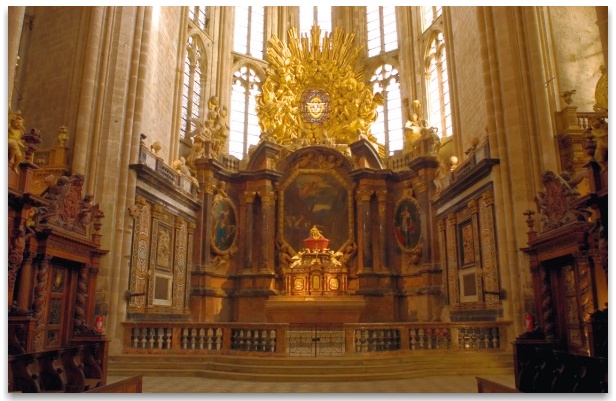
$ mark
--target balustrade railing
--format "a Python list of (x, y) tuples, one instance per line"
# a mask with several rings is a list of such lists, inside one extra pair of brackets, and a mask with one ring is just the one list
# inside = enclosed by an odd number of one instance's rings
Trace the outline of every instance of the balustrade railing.
[(192, 196), (196, 196), (198, 188), (196, 186), (189, 178), (180, 174), (174, 169), (150, 151), (143, 145), (141, 145), (139, 153), (139, 164), (146, 166), (151, 170), (159, 177), (163, 180), (168, 182), (183, 192)]
[[(211, 323), (159, 322), (125, 322), (124, 353), (163, 353), (170, 354), (201, 353), (226, 355), (233, 354), (267, 354), (279, 356), (297, 356), (297, 350), (292, 349), (294, 341), (288, 342), (287, 339), (293, 339), (294, 327), (283, 323)], [(332, 331), (340, 341), (327, 341), (327, 356), (333, 356), (381, 352), (410, 352), (440, 350), (464, 351), (473, 350), (495, 350), (508, 348), (507, 329), (512, 322), (501, 321), (497, 322), (455, 322), (342, 324), (337, 328), (325, 327), (315, 330)], [(317, 349), (317, 352), (305, 352), (300, 355), (325, 355)]]
[(389, 351), (400, 350), (401, 346), (400, 336), (400, 329), (394, 328), (376, 328), (374, 329), (368, 328), (355, 330), (355, 347), (356, 353), (380, 351)]
[(231, 349), (233, 350), (257, 352), (276, 352), (276, 330), (261, 329), (257, 328), (243, 328), (241, 329), (231, 329)]
[(446, 327), (411, 327), (409, 330), (409, 344), (411, 350), (428, 349), (451, 349), (451, 330)]

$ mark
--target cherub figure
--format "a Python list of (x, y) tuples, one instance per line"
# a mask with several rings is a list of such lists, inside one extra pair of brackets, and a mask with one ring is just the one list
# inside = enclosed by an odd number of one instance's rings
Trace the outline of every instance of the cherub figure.
[(91, 221), (91, 213), (93, 205), (93, 196), (88, 194), (80, 201), (80, 205), (78, 214), (77, 219), (77, 224), (84, 230)]
[(21, 162), (25, 160), (25, 145), (23, 141), (23, 135), (25, 131), (24, 127), (25, 123), (23, 118), (20, 112), (13, 112), (9, 111), (8, 140), (8, 162), (9, 168), (12, 168), (17, 174), (19, 171), (19, 166)]
[(174, 160), (173, 165), (174, 169), (181, 175), (182, 175), (188, 178), (194, 185), (198, 187), (199, 185), (198, 180), (192, 174), (191, 170), (186, 164), (186, 160), (183, 156), (178, 159)]

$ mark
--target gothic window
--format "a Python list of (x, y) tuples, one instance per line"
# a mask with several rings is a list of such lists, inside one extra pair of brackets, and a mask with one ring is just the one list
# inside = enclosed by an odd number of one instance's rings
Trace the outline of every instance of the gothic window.
[(259, 59), (263, 59), (264, 47), (264, 6), (235, 6), (235, 18), (233, 50), (238, 53), (250, 56)]
[(447, 66), (446, 50), (443, 33), (438, 31), (434, 31), (428, 44), (425, 67), (426, 69), (426, 75), (428, 120), (431, 125), (437, 128), (439, 136), (446, 137), (452, 135), (452, 125), (451, 108), (449, 92), (449, 84)]
[(229, 153), (237, 158), (242, 159), (246, 156), (251, 145), (256, 145), (259, 141), (260, 131), (256, 111), (256, 103), (255, 98), (260, 93), (261, 83), (262, 81), (253, 67), (249, 65), (243, 65), (234, 72), (231, 97), (229, 148)]
[(300, 35), (307, 33), (309, 35), (311, 29), (314, 22), (316, 21), (321, 29), (321, 32), (332, 32), (332, 6), (299, 6), (300, 24)]
[(442, 12), (442, 6), (420, 6), (421, 18), (422, 32), (424, 32), (434, 23), (437, 18), (441, 16)]
[(190, 6), (189, 9), (189, 18), (196, 27), (205, 32), (207, 30), (209, 21), (208, 8), (207, 6)]
[(398, 49), (398, 43), (395, 6), (366, 6), (367, 35), (367, 41), (368, 57), (372, 57), (392, 50)]
[(184, 71), (184, 75), (182, 91), (182, 97), (181, 126), (180, 137), (184, 139), (194, 130), (196, 126), (195, 122), (199, 120), (202, 100), (201, 89), (204, 85), (205, 73), (205, 55), (203, 43), (198, 36), (190, 36), (187, 43)]
[(381, 93), (383, 96), (383, 105), (377, 107), (378, 116), (376, 121), (372, 124), (371, 129), (372, 134), (377, 138), (377, 141), (385, 146), (385, 154), (389, 156), (396, 150), (402, 149), (403, 145), (403, 130), (400, 88), (398, 69), (390, 64), (383, 64), (376, 69), (370, 81), (373, 89), (373, 93)]

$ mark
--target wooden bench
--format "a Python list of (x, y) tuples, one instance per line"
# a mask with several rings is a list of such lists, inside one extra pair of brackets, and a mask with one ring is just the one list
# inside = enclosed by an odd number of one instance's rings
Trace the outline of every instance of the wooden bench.
[(9, 392), (37, 393), (42, 392), (48, 393), (53, 392), (84, 392), (105, 384), (105, 379), (97, 362), (92, 355), (92, 346), (78, 345), (79, 346), (67, 347), (47, 351), (9, 355)]
[(142, 393), (143, 374), (134, 376), (112, 383), (94, 388), (85, 392), (92, 393)]
[(478, 390), (478, 393), (518, 393), (519, 391), (514, 388), (501, 383), (484, 378), (480, 377), (476, 377)]

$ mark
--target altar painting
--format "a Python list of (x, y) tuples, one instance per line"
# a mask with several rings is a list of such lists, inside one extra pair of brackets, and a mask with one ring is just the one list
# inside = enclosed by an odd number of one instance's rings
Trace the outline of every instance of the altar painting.
[(303, 249), (303, 240), (309, 236), (311, 227), (316, 226), (326, 238), (330, 240), (329, 249), (338, 250), (347, 240), (349, 236), (349, 228), (348, 191), (337, 176), (327, 173), (300, 173), (290, 179), (290, 184), (283, 189), (282, 231), (284, 240), (296, 251)]

